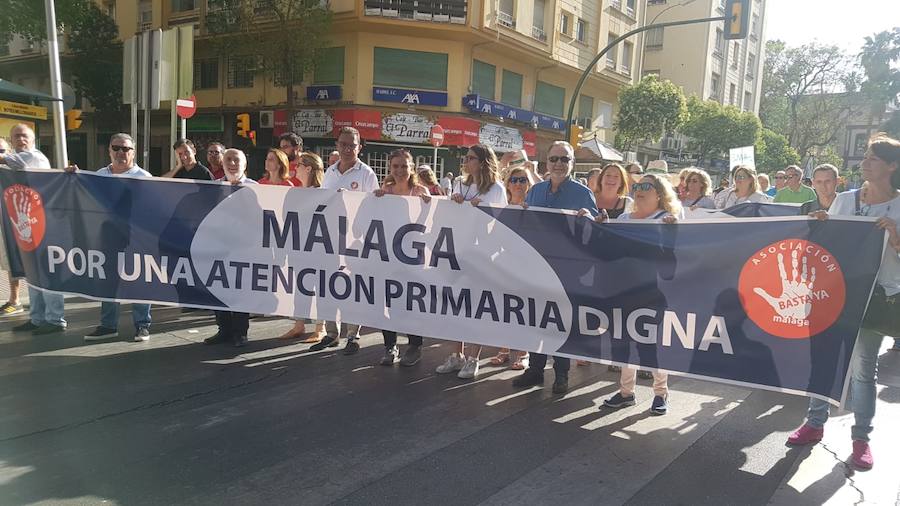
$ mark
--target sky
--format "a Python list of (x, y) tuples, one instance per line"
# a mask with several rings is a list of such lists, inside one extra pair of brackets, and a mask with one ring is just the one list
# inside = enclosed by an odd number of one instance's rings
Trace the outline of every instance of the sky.
[(797, 46), (816, 40), (821, 43), (834, 44), (854, 55), (859, 52), (865, 37), (900, 25), (900, 0), (767, 0), (767, 6), (765, 34), (767, 40), (781, 39), (791, 46)]

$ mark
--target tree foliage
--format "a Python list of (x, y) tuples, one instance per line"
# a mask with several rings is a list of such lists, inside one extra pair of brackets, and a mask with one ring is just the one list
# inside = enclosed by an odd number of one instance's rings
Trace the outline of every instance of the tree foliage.
[(219, 54), (254, 56), (257, 62), (255, 69), (258, 73), (274, 77), (277, 85), (285, 85), (287, 93), (286, 101), (290, 114), (294, 108), (293, 86), (302, 83), (303, 75), (314, 68), (327, 41), (327, 35), (330, 29), (331, 13), (319, 0), (209, 0), (209, 11), (205, 22), (210, 33), (214, 35), (213, 42)]
[(896, 27), (891, 31), (884, 31), (865, 38), (865, 42), (859, 55), (859, 62), (865, 72), (866, 78), (861, 87), (862, 91), (867, 94), (872, 103), (872, 111), (879, 116), (883, 113), (886, 107), (892, 104), (900, 107), (900, 68), (897, 64), (900, 60), (900, 27)]
[[(15, 35), (19, 35), (30, 41), (46, 41), (46, 18), (44, 10), (44, 2), (39, 0), (0, 0), (0, 41), (7, 42)], [(55, 10), (58, 28), (63, 29), (82, 16), (85, 11), (93, 4), (90, 0), (55, 0)]]
[(101, 116), (112, 115), (121, 112), (123, 62), (122, 44), (118, 41), (118, 28), (114, 20), (91, 3), (71, 25), (68, 36), (68, 46), (73, 55), (70, 67), (74, 87), (83, 97), (87, 98)]
[(615, 145), (622, 149), (629, 149), (641, 142), (657, 142), (665, 134), (674, 132), (684, 121), (687, 113), (686, 100), (680, 87), (667, 80), (659, 80), (657, 76), (651, 75), (644, 78), (637, 84), (623, 87), (619, 93), (619, 107), (614, 126), (617, 132)]
[(767, 128), (762, 128), (755, 144), (755, 159), (757, 170), (765, 172), (780, 170), (789, 165), (800, 163), (800, 157), (797, 153), (789, 144), (786, 138), (782, 135)]
[(698, 164), (712, 156), (723, 156), (732, 148), (755, 145), (761, 126), (759, 119), (752, 112), (743, 112), (739, 108), (730, 105), (724, 106), (714, 101), (702, 100), (694, 95), (687, 100), (688, 117), (679, 131), (691, 138), (690, 146), (698, 155)]

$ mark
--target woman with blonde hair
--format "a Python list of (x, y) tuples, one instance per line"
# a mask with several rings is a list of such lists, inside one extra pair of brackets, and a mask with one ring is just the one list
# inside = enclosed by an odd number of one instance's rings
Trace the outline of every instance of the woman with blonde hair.
[(720, 196), (717, 200), (717, 207), (720, 209), (725, 209), (744, 202), (765, 203), (771, 202), (771, 198), (759, 191), (759, 184), (755, 170), (746, 165), (737, 165), (732, 172), (733, 187), (724, 191), (724, 197)]
[(294, 185), (289, 178), (289, 168), (290, 164), (286, 154), (279, 149), (271, 148), (268, 151), (264, 166), (265, 170), (265, 174), (257, 183), (267, 185), (280, 185), (293, 187)]
[(432, 196), (443, 196), (444, 192), (439, 183), (433, 169), (428, 165), (421, 165), (416, 169), (421, 184), (426, 187)]
[(681, 198), (681, 203), (683, 207), (693, 210), (698, 208), (711, 209), (716, 209), (715, 203), (710, 196), (712, 187), (711, 179), (706, 171), (695, 167), (688, 167), (681, 172), (684, 174), (684, 191)]

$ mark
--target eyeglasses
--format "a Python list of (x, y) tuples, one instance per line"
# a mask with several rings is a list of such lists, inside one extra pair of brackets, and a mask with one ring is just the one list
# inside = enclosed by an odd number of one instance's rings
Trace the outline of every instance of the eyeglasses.
[(224, 151), (216, 150), (211, 150), (207, 151), (207, 154), (210, 155), (222, 154), (223, 152)]
[(551, 163), (555, 163), (559, 162), (566, 163), (566, 164), (573, 160), (573, 158), (566, 156), (549, 156), (547, 160)]
[(643, 175), (643, 171), (633, 171), (628, 173), (631, 175)]
[(131, 151), (134, 149), (133, 147), (116, 145), (111, 145), (109, 148), (115, 152), (119, 152), (121, 151), (126, 152), (126, 153)]
[(736, 181), (743, 181), (751, 178), (749, 177), (751, 176), (739, 175), (737, 176), (735, 176), (734, 179)]
[(519, 176), (521, 177), (510, 177), (509, 179), (509, 183), (512, 184), (525, 184), (528, 182), (528, 178), (524, 176)]
[(639, 182), (641, 183), (636, 183), (632, 185), (632, 192), (637, 192), (641, 191), (645, 192), (655, 188), (654, 184), (650, 182)]

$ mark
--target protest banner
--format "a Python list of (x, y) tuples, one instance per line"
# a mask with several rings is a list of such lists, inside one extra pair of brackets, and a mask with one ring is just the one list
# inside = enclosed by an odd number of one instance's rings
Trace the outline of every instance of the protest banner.
[(804, 217), (726, 218), (665, 224), (641, 220), (600, 224), (574, 214), (529, 208), (460, 205), (448, 200), (374, 196), (357, 192), (103, 176), (42, 171), (15, 172), (0, 170), (6, 208), (30, 283), (42, 289), (79, 294), (103, 300), (136, 301), (289, 316), (341, 320), (406, 333), (620, 364), (630, 364), (729, 383), (821, 397), (837, 404), (845, 390), (850, 356), (882, 256), (885, 237), (870, 218), (811, 220)]

